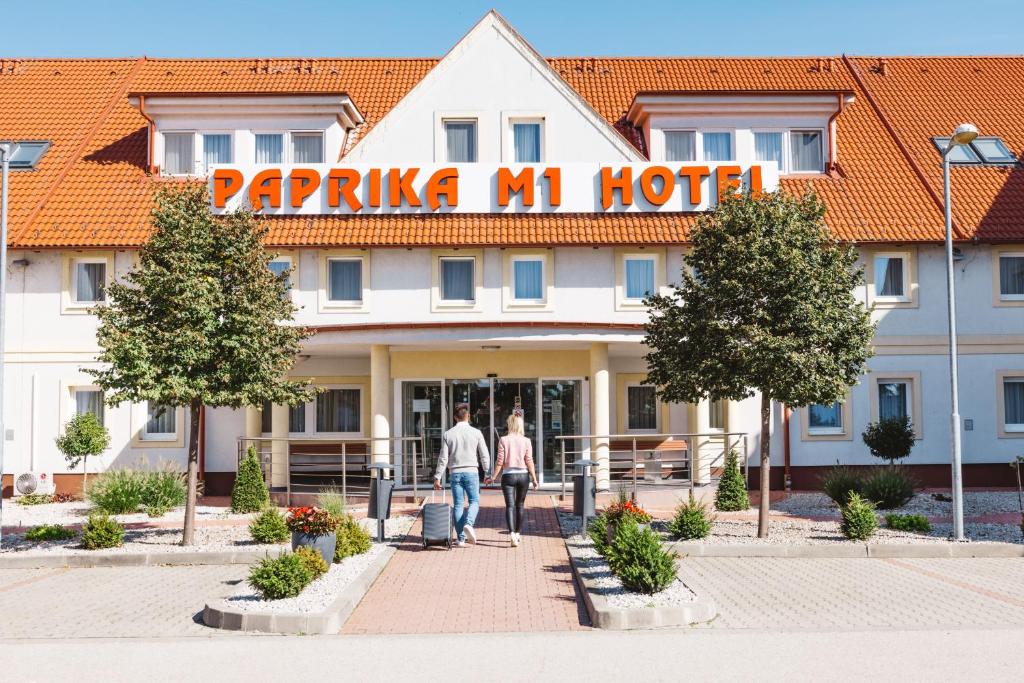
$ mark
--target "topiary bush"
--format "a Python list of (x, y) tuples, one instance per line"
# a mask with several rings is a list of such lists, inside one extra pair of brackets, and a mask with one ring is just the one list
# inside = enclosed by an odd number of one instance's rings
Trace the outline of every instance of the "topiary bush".
[(862, 482), (862, 493), (864, 497), (874, 502), (879, 509), (894, 509), (903, 506), (913, 498), (916, 482), (913, 478), (904, 468), (897, 466), (880, 466), (874, 468)]
[(677, 538), (684, 540), (700, 539), (705, 538), (711, 533), (713, 518), (709, 516), (706, 504), (695, 501), (691, 493), (689, 501), (680, 503), (675, 510), (674, 517), (669, 521), (668, 526), (670, 533)]
[(607, 556), (609, 566), (628, 591), (648, 594), (652, 594), (662, 591), (677, 578), (676, 554), (664, 550), (656, 534), (648, 528), (641, 529), (633, 520), (626, 520), (619, 529)]
[(251, 569), (248, 579), (249, 585), (253, 588), (266, 600), (275, 600), (297, 596), (312, 580), (312, 576), (301, 556), (294, 553), (285, 553), (275, 558), (266, 557)]
[(269, 492), (265, 484), (260, 458), (254, 446), (249, 446), (245, 456), (239, 464), (237, 475), (232, 489), (231, 504), (232, 511), (236, 513), (247, 513), (258, 512), (270, 504)]
[(82, 547), (86, 549), (102, 549), (118, 547), (124, 544), (124, 527), (115, 520), (104, 514), (92, 514), (82, 528)]
[(372, 537), (351, 515), (343, 514), (338, 520), (336, 528), (336, 545), (333, 561), (337, 563), (350, 556), (358, 555), (368, 552), (372, 546)]
[(829, 497), (837, 506), (844, 506), (849, 499), (851, 493), (863, 494), (863, 477), (855, 468), (838, 464), (833, 467), (819, 480), (823, 493)]
[(847, 503), (841, 509), (842, 520), (841, 525), (841, 530), (844, 536), (851, 540), (866, 540), (874, 534), (877, 528), (877, 520), (875, 514), (875, 506), (869, 501), (854, 493), (850, 497)]
[(328, 571), (328, 566), (319, 552), (312, 547), (304, 546), (296, 549), (295, 553), (302, 561), (305, 567), (311, 576), (311, 580), (315, 580), (324, 574)]
[(749, 509), (750, 503), (745, 481), (739, 467), (737, 452), (733, 448), (726, 454), (724, 470), (719, 481), (715, 497), (715, 509), (722, 511), (740, 511)]
[(274, 544), (281, 543), (288, 539), (290, 534), (285, 517), (275, 508), (267, 508), (252, 521), (249, 526), (250, 535), (257, 542), (263, 544)]
[(925, 515), (915, 514), (902, 515), (898, 514), (889, 514), (885, 516), (886, 526), (891, 529), (902, 531), (925, 534), (930, 533), (931, 529), (930, 523)]
[(68, 540), (77, 537), (77, 532), (58, 524), (49, 524), (47, 525), (35, 526), (26, 531), (24, 536), (26, 540), (34, 542), (56, 541)]
[(145, 473), (128, 469), (110, 470), (97, 476), (88, 487), (86, 491), (86, 498), (100, 511), (108, 515), (123, 514), (129, 514), (137, 512), (143, 501), (143, 492), (146, 486)]
[(912, 425), (909, 415), (899, 418), (888, 418), (869, 424), (862, 434), (862, 438), (872, 455), (886, 460), (891, 464), (909, 455), (914, 445), (914, 434)]

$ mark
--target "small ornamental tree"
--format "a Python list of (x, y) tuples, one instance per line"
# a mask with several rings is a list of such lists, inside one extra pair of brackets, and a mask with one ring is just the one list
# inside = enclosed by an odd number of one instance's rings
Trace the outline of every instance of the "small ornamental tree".
[(914, 444), (914, 431), (909, 416), (882, 419), (868, 425), (862, 435), (863, 441), (868, 446), (870, 453), (874, 456), (888, 461), (891, 466), (901, 459), (909, 456)]
[(811, 190), (799, 198), (781, 190), (770, 193), (724, 194), (714, 210), (699, 217), (691, 236), (692, 246), (679, 282), (668, 295), (650, 297), (651, 318), (647, 326), (649, 379), (663, 401), (695, 403), (702, 400), (742, 400), (759, 392), (761, 421), (759, 538), (768, 534), (771, 404), (776, 401), (796, 407), (841, 400), (865, 369), (874, 330), (867, 308), (853, 296), (863, 277), (854, 247), (838, 244), (824, 224), (825, 206)]
[(236, 478), (232, 489), (231, 500), (232, 511), (236, 513), (248, 513), (259, 512), (268, 506), (270, 502), (269, 492), (266, 486), (259, 456), (254, 446), (249, 446), (245, 456), (239, 464)]
[(107, 448), (110, 442), (110, 435), (108, 430), (103, 426), (92, 412), (86, 412), (75, 415), (65, 426), (64, 432), (55, 439), (57, 448), (64, 456), (69, 466), (74, 469), (81, 461), (83, 468), (83, 495), (88, 486), (87, 460), (88, 456), (98, 456)]
[(715, 495), (715, 509), (722, 511), (742, 511), (750, 508), (750, 502), (746, 482), (739, 467), (738, 456), (736, 450), (732, 449), (726, 454), (724, 468)]
[(182, 544), (193, 544), (198, 465), (199, 423), (204, 406), (260, 407), (265, 401), (293, 405), (311, 400), (314, 391), (306, 384), (285, 379), (308, 332), (290, 323), (296, 310), (287, 294), (287, 272), (276, 276), (268, 267), (272, 256), (263, 247), (268, 227), (244, 210), (218, 217), (211, 213), (205, 184), (168, 184), (156, 193), (151, 220), (152, 234), (140, 250), (137, 267), (107, 289), (110, 305), (96, 308), (100, 323), (97, 337), (104, 369), (90, 371), (114, 404), (132, 400), (189, 409), (188, 488)]

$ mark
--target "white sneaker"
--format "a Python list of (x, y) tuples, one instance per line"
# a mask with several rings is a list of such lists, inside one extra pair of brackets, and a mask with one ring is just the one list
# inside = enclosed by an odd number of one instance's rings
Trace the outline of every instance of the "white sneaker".
[(514, 547), (518, 547), (520, 543), (520, 537), (518, 533), (514, 533), (512, 534), (511, 545)]
[(473, 527), (468, 525), (464, 527), (464, 532), (466, 536), (466, 540), (472, 544), (477, 544), (477, 538)]
[(461, 548), (466, 546), (466, 545), (465, 541), (457, 539), (456, 544), (456, 546)]

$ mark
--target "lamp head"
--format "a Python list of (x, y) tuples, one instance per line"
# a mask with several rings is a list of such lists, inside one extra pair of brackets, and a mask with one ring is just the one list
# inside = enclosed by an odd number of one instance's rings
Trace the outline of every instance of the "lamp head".
[(952, 135), (950, 141), (951, 144), (964, 145), (971, 143), (978, 137), (978, 129), (972, 124), (968, 123), (964, 123), (957, 126)]

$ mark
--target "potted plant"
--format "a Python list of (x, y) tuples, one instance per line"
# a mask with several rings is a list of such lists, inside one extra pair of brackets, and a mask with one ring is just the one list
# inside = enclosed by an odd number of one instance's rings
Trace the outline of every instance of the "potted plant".
[(333, 563), (337, 539), (335, 531), (338, 521), (326, 510), (313, 506), (288, 508), (288, 527), (292, 535), (291, 545), (293, 550), (302, 547), (310, 547), (316, 549), (328, 564)]
[(606, 534), (609, 545), (614, 542), (619, 528), (626, 517), (631, 518), (642, 528), (651, 524), (652, 519), (650, 515), (633, 501), (621, 497), (618, 502), (612, 504), (606, 509), (605, 514), (607, 521)]

